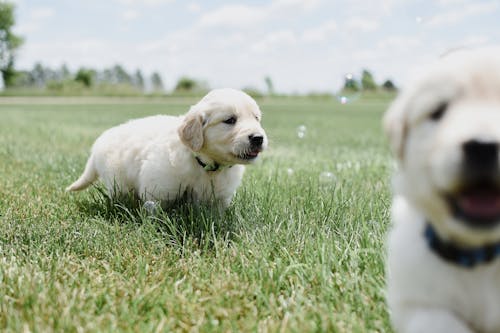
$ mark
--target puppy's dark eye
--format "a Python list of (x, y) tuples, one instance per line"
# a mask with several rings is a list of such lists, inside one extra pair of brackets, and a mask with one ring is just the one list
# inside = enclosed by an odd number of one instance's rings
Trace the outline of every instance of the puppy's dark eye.
[(223, 121), (222, 122), (226, 124), (230, 124), (231, 125), (236, 123), (237, 119), (237, 118), (233, 116), (234, 117), (231, 117)]
[(437, 121), (441, 119), (444, 115), (448, 107), (448, 103), (446, 102), (442, 102), (444, 103), (439, 104), (433, 112), (429, 116), (432, 121)]

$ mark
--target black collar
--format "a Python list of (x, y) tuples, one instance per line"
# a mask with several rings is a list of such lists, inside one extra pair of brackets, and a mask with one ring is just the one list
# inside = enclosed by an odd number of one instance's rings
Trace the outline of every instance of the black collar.
[(500, 256), (500, 243), (489, 244), (481, 247), (471, 248), (461, 248), (450, 242), (442, 240), (438, 235), (430, 223), (427, 223), (424, 233), (425, 238), (430, 249), (440, 257), (449, 262), (467, 268), (472, 268), (479, 264), (485, 264), (490, 262)]
[(216, 171), (220, 169), (221, 165), (214, 161), (214, 163), (213, 164), (209, 164), (205, 163), (197, 156), (195, 156), (195, 158), (199, 165), (206, 171)]

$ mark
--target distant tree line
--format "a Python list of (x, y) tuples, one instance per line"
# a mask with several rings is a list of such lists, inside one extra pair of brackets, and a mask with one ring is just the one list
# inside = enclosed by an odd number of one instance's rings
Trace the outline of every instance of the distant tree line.
[[(118, 64), (111, 67), (100, 70), (83, 67), (73, 72), (65, 64), (57, 68), (51, 68), (40, 63), (36, 63), (31, 70), (26, 70), (16, 71), (15, 79), (9, 84), (8, 88), (24, 88), (45, 89), (54, 92), (73, 92), (85, 89), (101, 91), (104, 87), (107, 92), (122, 93), (131, 93), (135, 91), (137, 93), (149, 92), (154, 93), (164, 93), (165, 89), (162, 77), (158, 72), (153, 72), (150, 76), (145, 76), (141, 70), (137, 68), (134, 72), (129, 72), (122, 66)], [(174, 93), (202, 93), (209, 90), (209, 86), (207, 82), (184, 76), (179, 78), (173, 90)]]
[(385, 80), (382, 84), (378, 85), (375, 80), (374, 77), (370, 71), (366, 69), (362, 69), (361, 77), (358, 81), (353, 75), (349, 74), (345, 76), (343, 87), (343, 90), (352, 91), (356, 92), (361, 90), (366, 91), (373, 91), (382, 90), (392, 92), (397, 90), (397, 88), (393, 81), (389, 79)]
[(31, 70), (27, 70), (17, 71), (15, 79), (11, 82), (10, 87), (27, 88), (46, 88), (50, 90), (59, 90), (79, 86), (89, 88), (106, 85), (114, 85), (132, 88), (142, 92), (147, 88), (152, 91), (159, 92), (164, 90), (163, 81), (160, 74), (157, 72), (152, 73), (149, 77), (145, 77), (141, 70), (137, 69), (132, 73), (127, 72), (121, 65), (115, 65), (111, 67), (100, 70), (89, 68), (80, 68), (75, 72), (71, 72), (65, 64), (56, 69), (45, 66), (37, 62)]

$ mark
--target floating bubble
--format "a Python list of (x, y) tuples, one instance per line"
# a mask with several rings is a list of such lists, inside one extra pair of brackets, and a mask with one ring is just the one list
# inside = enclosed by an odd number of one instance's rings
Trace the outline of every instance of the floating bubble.
[(292, 176), (294, 174), (294, 170), (290, 168), (286, 168), (288, 169), (286, 171), (288, 176)]
[(305, 137), (307, 129), (305, 125), (302, 125), (298, 126), (297, 130), (297, 134), (298, 138), (300, 138), (301, 139)]
[(332, 172), (326, 171), (324, 172), (322, 172), (319, 176), (319, 183), (322, 185), (327, 185), (335, 182), (336, 181), (336, 177)]
[(415, 21), (417, 24), (421, 24), (423, 22), (423, 18), (419, 16), (417, 16), (416, 18), (415, 16)]
[(153, 201), (146, 201), (143, 205), (144, 210), (146, 210), (148, 214), (152, 215), (156, 212), (158, 205)]

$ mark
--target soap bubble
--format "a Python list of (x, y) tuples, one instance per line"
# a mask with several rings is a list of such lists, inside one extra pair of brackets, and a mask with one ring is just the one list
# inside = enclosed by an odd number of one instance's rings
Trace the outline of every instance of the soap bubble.
[(335, 96), (339, 103), (343, 105), (347, 104), (358, 99), (361, 95), (362, 90), (361, 81), (357, 78), (351, 73), (346, 73), (342, 78), (340, 85), (335, 94)]
[(292, 176), (294, 174), (294, 170), (290, 168), (287, 168), (286, 171), (288, 176)]
[(298, 138), (300, 138), (301, 139), (305, 137), (307, 129), (305, 125), (302, 125), (298, 126), (297, 130), (297, 134)]
[(333, 183), (336, 181), (336, 177), (332, 172), (326, 171), (324, 172), (322, 172), (319, 176), (319, 183), (322, 185), (328, 185)]
[(158, 206), (156, 202), (152, 201), (147, 201), (143, 204), (143, 208), (149, 215), (153, 215), (156, 211), (158, 208)]

